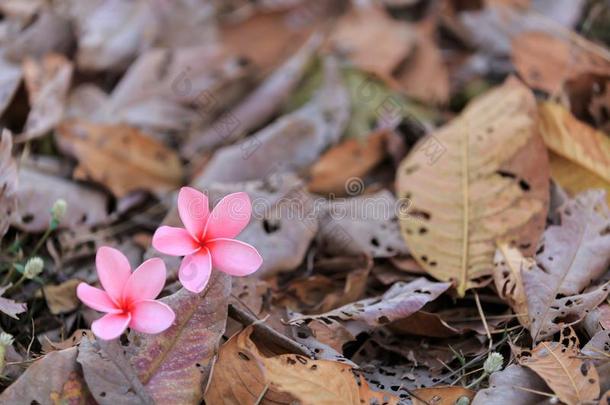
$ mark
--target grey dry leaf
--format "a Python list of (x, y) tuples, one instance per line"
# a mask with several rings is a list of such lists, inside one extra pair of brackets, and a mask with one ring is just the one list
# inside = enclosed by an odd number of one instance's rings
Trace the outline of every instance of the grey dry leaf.
[(67, 203), (67, 209), (66, 213), (60, 222), (59, 227), (73, 229), (80, 226), (91, 226), (105, 222), (108, 218), (107, 208), (108, 204), (108, 198), (104, 193), (92, 188), (24, 166), (19, 168), (19, 187), (17, 192), (18, 210), (14, 212), (11, 218), (11, 224), (17, 228), (29, 232), (41, 232), (47, 229), (51, 218), (50, 209), (59, 198), (64, 199)]
[(323, 319), (334, 319), (344, 323), (350, 332), (359, 331), (383, 326), (387, 324), (407, 317), (418, 311), (426, 304), (436, 299), (450, 287), (451, 283), (432, 282), (422, 277), (408, 283), (397, 282), (381, 296), (360, 300), (322, 314), (296, 317), (290, 320), (291, 323), (297, 323), (304, 320)]
[[(258, 180), (236, 183), (213, 183), (208, 186), (202, 183), (202, 179), (196, 179), (193, 186), (206, 192), (209, 198), (210, 207), (216, 205), (221, 198), (231, 193), (242, 191), (247, 192), (253, 204), (253, 215), (250, 223), (239, 236), (239, 239), (256, 247), (263, 258), (263, 263), (260, 269), (255, 273), (254, 277), (267, 277), (283, 272), (294, 270), (303, 260), (310, 244), (318, 230), (318, 222), (314, 210), (314, 202), (311, 195), (306, 191), (303, 182), (293, 174), (286, 173), (272, 176), (264, 180)], [(178, 221), (177, 211), (174, 219)]]
[(545, 147), (537, 127), (537, 110), (532, 92), (516, 79), (511, 77), (502, 85), (473, 100), (460, 115), (443, 127), (420, 141), (403, 161), (398, 169), (396, 182), (398, 196), (401, 201), (411, 201), (407, 215), (399, 216), (403, 236), (412, 255), (428, 273), (440, 280), (456, 282), (458, 294), (463, 296), (466, 289), (476, 286), (492, 273), (493, 261), (497, 241), (509, 238), (526, 253), (533, 253), (537, 241), (544, 228), (549, 198), (548, 161)]
[(535, 265), (535, 261), (530, 258), (524, 258), (520, 251), (506, 243), (499, 243), (494, 259), (493, 278), (499, 297), (507, 301), (517, 316), (517, 318), (522, 325), (529, 328), (530, 324), (528, 313), (527, 299), (524, 289), (521, 275), (523, 271), (529, 271)]
[(79, 367), (76, 361), (78, 350), (77, 346), (66, 349), (52, 352), (47, 354), (33, 362), (20, 377), (0, 394), (0, 403), (5, 404), (28, 404), (32, 403), (47, 404), (52, 404), (51, 398), (53, 393), (60, 393), (65, 383), (69, 380), (71, 373), (78, 372)]
[(564, 323), (573, 323), (580, 320), (607, 297), (609, 288), (608, 283), (595, 287), (589, 285), (604, 273), (610, 263), (610, 211), (605, 200), (605, 193), (600, 190), (591, 190), (577, 196), (560, 208), (561, 224), (550, 226), (545, 232), (537, 248), (536, 265), (529, 271), (522, 272), (525, 294), (528, 301), (528, 310), (531, 323), (530, 332), (535, 341), (549, 337), (560, 330)]
[[(559, 342), (542, 341), (530, 351), (518, 353), (517, 357), (520, 364), (529, 368), (542, 378), (561, 401), (569, 405), (574, 405), (597, 399), (600, 394), (600, 382), (596, 368), (590, 363), (581, 358), (578, 348), (578, 340), (571, 329), (564, 329)], [(568, 330), (568, 336), (563, 334)]]
[(8, 230), (10, 223), (10, 219), (17, 207), (17, 187), (18, 183), (17, 174), (17, 167), (12, 155), (12, 134), (7, 130), (2, 130), (0, 137), (0, 241)]
[[(349, 96), (341, 81), (339, 69), (335, 60), (329, 58), (325, 62), (325, 79), (320, 90), (312, 100), (299, 109), (281, 117), (268, 126), (237, 143), (218, 150), (207, 165), (198, 184), (210, 184), (214, 182), (234, 182), (265, 178), (274, 174), (301, 170), (313, 164), (327, 147), (336, 143), (341, 136), (349, 118)], [(221, 138), (230, 136), (240, 125), (234, 118), (229, 116), (225, 122), (218, 126), (216, 135)]]
[(18, 319), (17, 315), (26, 311), (28, 306), (24, 303), (19, 303), (11, 299), (2, 296), (11, 286), (11, 284), (5, 285), (7, 286), (0, 287), (0, 311), (9, 316), (15, 319)]
[(18, 135), (17, 139), (21, 142), (42, 136), (55, 127), (63, 117), (64, 109), (73, 72), (73, 64), (63, 56), (58, 54), (48, 54), (39, 61), (29, 57), (24, 60), (23, 65), (24, 78), (31, 107), (24, 129), (23, 133)]
[(349, 198), (342, 198), (331, 201), (325, 202), (319, 215), (320, 229), (316, 237), (322, 252), (333, 256), (366, 254), (376, 258), (384, 258), (408, 254), (408, 249), (401, 237), (397, 219), (398, 200), (387, 190), (383, 190), (378, 193)]
[(532, 390), (542, 392), (546, 392), (549, 390), (545, 382), (532, 371), (520, 365), (512, 364), (505, 369), (494, 373), (490, 376), (489, 383), (489, 387), (478, 391), (471, 405), (486, 405), (492, 403), (498, 404), (523, 405), (529, 405), (538, 401), (542, 398), (539, 394), (533, 393)]

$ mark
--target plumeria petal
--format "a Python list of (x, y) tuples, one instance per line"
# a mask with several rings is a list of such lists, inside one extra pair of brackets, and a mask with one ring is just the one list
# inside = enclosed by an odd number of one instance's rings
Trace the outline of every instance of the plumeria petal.
[(147, 300), (136, 303), (133, 307), (132, 306), (130, 327), (140, 332), (152, 334), (160, 333), (170, 327), (175, 318), (175, 314), (169, 306), (159, 301), (151, 300)]
[(197, 251), (200, 247), (187, 230), (180, 228), (166, 226), (162, 226), (155, 231), (152, 242), (153, 247), (160, 252), (170, 255), (177, 256), (182, 256), (191, 254)]
[(246, 243), (233, 239), (219, 238), (207, 242), (206, 246), (210, 251), (212, 258), (213, 266), (219, 270), (234, 276), (246, 276), (258, 270), (262, 263), (262, 258), (256, 249), (252, 246)]
[(108, 314), (97, 320), (92, 322), (91, 329), (94, 334), (101, 339), (105, 340), (109, 340), (117, 338), (125, 331), (131, 320), (131, 315), (127, 312), (122, 314)]
[(209, 214), (209, 205), (207, 196), (194, 188), (188, 187), (182, 187), (179, 193), (178, 200), (178, 209), (179, 215), (188, 232), (196, 239), (202, 238), (204, 230)]
[(99, 279), (102, 286), (106, 292), (115, 303), (119, 302), (122, 296), (122, 290), (131, 273), (131, 267), (126, 257), (119, 250), (104, 246), (98, 249), (96, 257), (96, 266)]
[(212, 260), (208, 249), (206, 248), (192, 255), (186, 256), (183, 260), (179, 272), (179, 280), (186, 289), (192, 292), (197, 293), (202, 292), (209, 280), (212, 267)]
[(252, 209), (250, 200), (247, 194), (243, 192), (239, 192), (225, 196), (214, 208), (208, 219), (205, 232), (205, 240), (220, 238), (234, 238), (247, 226), (250, 220)]
[(91, 308), (98, 311), (109, 313), (121, 313), (122, 311), (115, 303), (106, 292), (97, 288), (91, 286), (85, 283), (80, 283), (77, 288), (77, 297), (84, 303)]
[(166, 268), (164, 262), (158, 258), (152, 258), (143, 263), (132, 273), (125, 286), (123, 293), (123, 299), (125, 303), (134, 303), (140, 301), (153, 299), (157, 297), (164, 287), (166, 279)]

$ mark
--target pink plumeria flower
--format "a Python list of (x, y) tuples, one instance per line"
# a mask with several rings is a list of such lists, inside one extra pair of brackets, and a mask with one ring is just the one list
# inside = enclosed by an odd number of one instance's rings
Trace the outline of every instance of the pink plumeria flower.
[(186, 229), (166, 226), (157, 229), (152, 240), (153, 247), (162, 253), (175, 256), (184, 256), (179, 271), (179, 278), (183, 286), (191, 292), (199, 293), (204, 289), (208, 282), (213, 268), (234, 276), (246, 276), (256, 271), (262, 265), (262, 258), (255, 248), (248, 244), (234, 239), (249, 223), (252, 209), (250, 200), (247, 194), (243, 192), (233, 193), (223, 198), (210, 213), (207, 196), (193, 188), (183, 186), (178, 195), (178, 210), (180, 218)]
[(91, 328), (94, 334), (101, 339), (110, 340), (118, 337), (129, 327), (137, 331), (150, 334), (159, 333), (170, 327), (176, 317), (173, 310), (167, 305), (155, 299), (164, 287), (166, 279), (166, 270), (164, 262), (158, 258), (149, 259), (143, 263), (132, 273), (130, 265), (126, 257), (118, 250), (108, 247), (101, 247), (96, 253), (96, 267), (100, 283), (104, 290), (93, 287), (85, 283), (80, 283), (77, 288), (77, 296), (84, 303), (93, 309), (107, 314), (93, 322)]

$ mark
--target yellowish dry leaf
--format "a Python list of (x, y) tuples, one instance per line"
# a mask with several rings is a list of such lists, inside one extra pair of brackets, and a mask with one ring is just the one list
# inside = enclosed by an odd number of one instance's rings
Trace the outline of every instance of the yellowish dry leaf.
[(163, 194), (176, 188), (182, 183), (182, 166), (177, 154), (157, 140), (135, 128), (125, 125), (107, 125), (91, 123), (80, 120), (70, 120), (62, 123), (58, 128), (57, 141), (63, 151), (75, 157), (80, 162), (73, 175), (80, 179), (91, 179), (108, 187), (116, 197), (121, 197), (135, 190), (146, 190), (154, 193)]
[(551, 342), (545, 341), (540, 343), (531, 351), (531, 355), (518, 357), (519, 363), (531, 369), (541, 377), (553, 391), (561, 401), (569, 405), (578, 404), (597, 399), (600, 394), (600, 385), (598, 373), (593, 365), (578, 357), (580, 353), (577, 347), (577, 339), (571, 330), (572, 335), (566, 337), (562, 336), (561, 342)]
[(486, 280), (492, 272), (496, 241), (507, 240), (517, 246), (527, 255), (532, 253), (545, 225), (549, 197), (548, 162), (544, 144), (538, 133), (536, 106), (532, 92), (518, 80), (510, 77), (505, 83), (472, 101), (462, 114), (446, 125), (420, 141), (400, 165), (397, 175), (397, 192), (405, 207), (399, 216), (403, 235), (414, 257), (428, 273), (440, 280), (455, 282), (459, 295)]
[(527, 271), (535, 265), (535, 261), (530, 258), (524, 258), (520, 251), (506, 243), (499, 243), (498, 247), (494, 260), (494, 268), (493, 277), (496, 288), (500, 297), (508, 302), (512, 309), (517, 314), (517, 318), (522, 325), (529, 328), (530, 322), (528, 314), (528, 308), (527, 299), (525, 295), (521, 273), (523, 271)]
[(573, 195), (592, 188), (601, 188), (607, 190), (607, 200), (610, 204), (610, 138), (603, 133), (578, 120), (567, 109), (560, 105), (552, 102), (544, 102), (539, 105), (540, 125), (541, 134), (550, 151), (550, 167), (552, 177), (568, 192)]

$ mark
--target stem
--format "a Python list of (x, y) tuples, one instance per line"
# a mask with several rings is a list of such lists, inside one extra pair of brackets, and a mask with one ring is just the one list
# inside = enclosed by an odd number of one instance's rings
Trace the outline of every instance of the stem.
[(466, 386), (466, 388), (470, 388), (476, 385), (482, 381), (482, 380), (488, 376), (487, 372), (483, 372), (480, 377), (479, 377), (471, 383), (470, 384)]
[(56, 227), (53, 226), (53, 220), (52, 220), (49, 227), (47, 229), (41, 238), (36, 245), (34, 249), (31, 254), (31, 256), (35, 256), (38, 251), (42, 246), (44, 242), (45, 242)]

